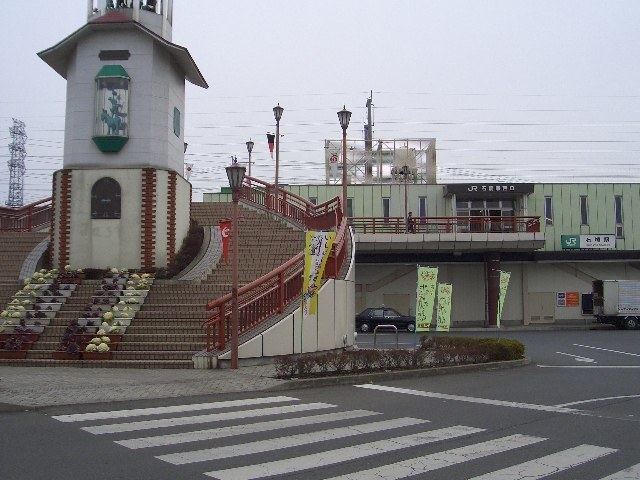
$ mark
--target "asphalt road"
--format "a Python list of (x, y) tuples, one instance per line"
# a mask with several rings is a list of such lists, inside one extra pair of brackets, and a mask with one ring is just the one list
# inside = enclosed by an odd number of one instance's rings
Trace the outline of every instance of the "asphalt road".
[(54, 408), (0, 415), (0, 479), (194, 479), (215, 478), (229, 480), (256, 478), (303, 479), (343, 479), (518, 480), (522, 479), (577, 480), (640, 480), (640, 331), (589, 331), (581, 332), (510, 332), (507, 336), (525, 341), (532, 364), (523, 368), (383, 382), (377, 384), (237, 395), (226, 395)]

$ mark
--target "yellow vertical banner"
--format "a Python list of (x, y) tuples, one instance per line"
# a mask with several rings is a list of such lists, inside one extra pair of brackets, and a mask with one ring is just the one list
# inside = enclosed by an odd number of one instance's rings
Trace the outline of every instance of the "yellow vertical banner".
[(442, 284), (438, 284), (437, 301), (437, 320), (436, 331), (440, 331), (449, 332), (450, 329), (451, 319), (452, 285), (450, 284), (440, 283)]
[(418, 266), (418, 276), (416, 302), (416, 332), (428, 331), (432, 323), (433, 311), (435, 300), (438, 271), (438, 267), (424, 267)]
[(327, 260), (336, 236), (336, 232), (316, 231), (307, 231), (305, 238), (305, 257), (303, 279), (303, 306), (304, 314), (316, 315), (318, 300), (317, 294), (322, 282), (323, 275)]
[(497, 327), (500, 327), (503, 314), (504, 303), (510, 280), (510, 272), (500, 271), (499, 288), (499, 296), (497, 318)]

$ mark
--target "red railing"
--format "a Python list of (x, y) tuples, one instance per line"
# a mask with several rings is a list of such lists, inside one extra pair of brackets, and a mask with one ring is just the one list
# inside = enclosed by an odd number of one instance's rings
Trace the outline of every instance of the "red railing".
[[(324, 278), (336, 278), (342, 269), (347, 251), (348, 231), (347, 220), (342, 214), (341, 200), (337, 197), (320, 205), (315, 205), (301, 197), (280, 189), (276, 196), (273, 186), (254, 178), (246, 177), (240, 197), (244, 202), (253, 204), (293, 221), (306, 229), (336, 230), (337, 235), (327, 263)], [(238, 319), (240, 335), (259, 325), (271, 316), (283, 313), (288, 305), (301, 295), (303, 282), (304, 253), (301, 252), (269, 273), (238, 289)], [(230, 337), (231, 308), (232, 294), (230, 293), (220, 298), (209, 302), (206, 307), (211, 313), (209, 318), (203, 325), (206, 335), (206, 350), (224, 349)]]
[(466, 216), (462, 217), (413, 217), (410, 223), (402, 217), (370, 218), (360, 217), (348, 219), (355, 232), (364, 233), (480, 233), (503, 233), (526, 232), (540, 232), (540, 217), (526, 216), (511, 217), (501, 216), (491, 216), (473, 217)]
[(0, 231), (8, 231), (27, 232), (39, 229), (45, 227), (50, 224), (52, 215), (52, 198), (50, 197), (18, 208), (0, 207)]

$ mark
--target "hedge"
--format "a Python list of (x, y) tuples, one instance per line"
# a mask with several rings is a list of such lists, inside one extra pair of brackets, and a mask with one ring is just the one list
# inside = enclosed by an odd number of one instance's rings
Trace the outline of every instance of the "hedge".
[(277, 378), (313, 377), (392, 370), (422, 368), (513, 360), (524, 358), (525, 347), (521, 342), (509, 339), (426, 336), (421, 339), (419, 348), (413, 350), (397, 349), (384, 350), (380, 349), (359, 349), (278, 357), (275, 363)]

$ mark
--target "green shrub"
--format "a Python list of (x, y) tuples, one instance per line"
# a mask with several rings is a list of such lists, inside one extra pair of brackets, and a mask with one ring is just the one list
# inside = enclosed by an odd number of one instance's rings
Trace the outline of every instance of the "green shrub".
[(524, 357), (525, 347), (521, 342), (512, 339), (494, 338), (479, 338), (444, 336), (426, 336), (421, 339), (421, 350), (432, 352), (435, 363), (441, 365), (453, 363), (477, 363), (497, 361), (517, 360)]

